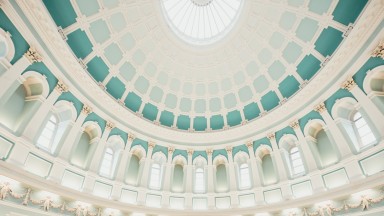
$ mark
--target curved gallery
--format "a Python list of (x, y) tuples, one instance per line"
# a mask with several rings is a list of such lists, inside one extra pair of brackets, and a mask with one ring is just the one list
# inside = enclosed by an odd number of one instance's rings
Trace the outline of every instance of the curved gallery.
[[(0, 152), (1, 214), (8, 215), (273, 215), (379, 215), (383, 212), (383, 180), (384, 90), (383, 22), (384, 1), (343, 0), (327, 1), (238, 1), (230, 3), (226, 0), (200, 1), (158, 1), (36, 1), (0, 1)], [(164, 14), (177, 6), (188, 17), (194, 14), (198, 24), (184, 21), (174, 13)], [(226, 26), (216, 23), (229, 14)], [(206, 31), (208, 27), (198, 27), (207, 23), (217, 31)], [(221, 9), (209, 14), (215, 7)], [(189, 30), (180, 33), (180, 28)]]

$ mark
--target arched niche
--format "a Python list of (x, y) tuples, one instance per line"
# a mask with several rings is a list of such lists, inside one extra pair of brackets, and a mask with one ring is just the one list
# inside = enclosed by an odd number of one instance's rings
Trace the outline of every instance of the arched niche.
[[(368, 146), (373, 145), (377, 143), (377, 139), (379, 133), (372, 122), (375, 120), (370, 119), (366, 112), (360, 104), (354, 99), (349, 97), (345, 97), (336, 101), (336, 102), (332, 109), (332, 114), (337, 124), (344, 136), (348, 141), (348, 143), (355, 154), (359, 152), (364, 148)], [(366, 136), (362, 137), (360, 128), (362, 122), (367, 123), (363, 127), (368, 130), (370, 134), (366, 134), (370, 137), (371, 142), (366, 143), (365, 140)], [(358, 120), (356, 119), (357, 115), (362, 117)]]
[(127, 166), (125, 174), (125, 180), (124, 180), (127, 184), (135, 186), (138, 185), (139, 175), (141, 173), (142, 167), (142, 163), (140, 163), (141, 160), (146, 157), (146, 150), (140, 145), (136, 145), (131, 148), (130, 153), (131, 151), (131, 158), (130, 156), (129, 166)]
[(204, 193), (206, 192), (207, 178), (207, 174), (206, 176), (207, 171), (206, 170), (207, 162), (206, 158), (200, 155), (193, 159), (193, 180), (194, 190), (192, 190), (196, 193)]
[(271, 156), (272, 150), (270, 146), (266, 145), (260, 145), (256, 150), (256, 154), (258, 169), (259, 169), (263, 185), (269, 185), (277, 183), (278, 179), (276, 169), (273, 160)]
[[(62, 146), (65, 139), (69, 132), (71, 127), (71, 123), (75, 122), (77, 115), (77, 111), (73, 104), (68, 101), (62, 100), (57, 102), (56, 102), (48, 114), (46, 115), (44, 120), (39, 128), (37, 135), (34, 137), (34, 141), (37, 147), (47, 151), (50, 153), (55, 155)], [(47, 149), (42, 147), (41, 142), (44, 138), (45, 130), (49, 130), (50, 124), (52, 116), (57, 120), (56, 126), (51, 142), (52, 142), (51, 147)]]
[(83, 130), (78, 140), (77, 145), (75, 145), (74, 150), (73, 149), (71, 160), (70, 158), (71, 163), (83, 169), (87, 169), (94, 153), (96, 149), (98, 143), (102, 134), (101, 129), (97, 123), (95, 122), (88, 121), (83, 124)]
[(384, 115), (384, 65), (381, 65), (369, 71), (366, 76), (363, 82), (363, 88), (365, 92), (366, 92), (368, 96)]
[(104, 151), (103, 158), (101, 158), (100, 173), (104, 176), (108, 178), (113, 178), (115, 174), (116, 169), (119, 159), (120, 161), (121, 154), (124, 148), (124, 140), (118, 135), (112, 135), (107, 139), (106, 144)]
[(215, 157), (213, 161), (214, 168), (214, 172), (215, 192), (221, 193), (222, 192), (228, 192), (229, 190), (228, 176), (227, 167), (228, 162), (226, 157), (222, 155), (219, 155)]
[(304, 174), (304, 172), (298, 172), (298, 170), (302, 170), (304, 168), (303, 155), (303, 154), (299, 145), (298, 147), (298, 140), (296, 136), (292, 134), (285, 134), (280, 138), (279, 142), (279, 146), (282, 151), (283, 158), (288, 169), (290, 174), (290, 177), (293, 178), (299, 175)]
[(28, 122), (36, 112), (38, 108), (47, 96), (49, 91), (49, 87), (45, 77), (39, 73), (34, 71), (28, 71), (22, 75), (20, 79), (15, 82), (6, 92), (0, 103), (0, 119), (1, 123), (11, 130), (15, 132), (16, 135), (20, 135), (21, 131), (23, 131)]
[(173, 163), (173, 168), (171, 190), (173, 192), (180, 193), (184, 192), (185, 172), (185, 166), (187, 165), (187, 161), (186, 158), (181, 155), (177, 155), (177, 156), (173, 158), (172, 165)]
[(319, 168), (324, 168), (333, 164), (337, 163), (339, 160), (339, 154), (338, 150), (327, 131), (328, 130), (324, 122), (318, 119), (314, 119), (309, 121), (304, 128), (304, 134), (311, 150), (316, 159)]
[(4, 60), (10, 63), (13, 58), (15, 53), (15, 48), (12, 39), (11, 39), (9, 34), (4, 31), (4, 30), (0, 28), (0, 63), (3, 59)]
[(252, 186), (251, 181), (251, 168), (250, 170), (251, 165), (251, 161), (249, 160), (249, 156), (247, 152), (242, 151), (238, 151), (234, 157), (234, 162), (238, 184), (237, 184), (239, 189), (241, 190), (248, 189)]

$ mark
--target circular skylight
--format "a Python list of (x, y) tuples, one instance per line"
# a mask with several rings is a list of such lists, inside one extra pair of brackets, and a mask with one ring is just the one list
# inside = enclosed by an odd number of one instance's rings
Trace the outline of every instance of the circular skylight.
[(181, 38), (189, 43), (201, 45), (212, 43), (218, 41), (226, 35), (234, 24), (238, 17), (243, 1), (244, 0), (162, 0), (164, 10), (168, 21), (172, 30)]

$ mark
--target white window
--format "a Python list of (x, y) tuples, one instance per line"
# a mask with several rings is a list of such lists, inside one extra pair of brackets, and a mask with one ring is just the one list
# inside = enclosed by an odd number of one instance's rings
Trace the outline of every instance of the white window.
[(152, 165), (151, 172), (149, 187), (152, 189), (160, 189), (161, 181), (161, 168), (159, 164), (155, 163)]
[(37, 141), (37, 145), (42, 148), (46, 150), (51, 152), (52, 150), (53, 144), (57, 130), (58, 126), (58, 122), (57, 118), (53, 115), (52, 115), (45, 125), (45, 127), (39, 137)]
[(104, 154), (104, 156), (101, 164), (100, 171), (100, 175), (107, 177), (111, 177), (112, 173), (113, 159), (114, 153), (112, 149), (111, 148), (107, 148)]
[(359, 139), (360, 147), (364, 147), (372, 144), (376, 142), (376, 139), (369, 126), (365, 120), (361, 115), (359, 112), (356, 112), (353, 117), (353, 121), (355, 129), (357, 132)]
[(303, 174), (305, 171), (302, 159), (301, 158), (300, 153), (298, 147), (292, 147), (290, 151), (290, 159), (293, 175), (296, 175)]
[(204, 170), (203, 168), (197, 168), (195, 171), (195, 185), (194, 189), (196, 193), (204, 193), (205, 191)]
[(239, 184), (240, 189), (246, 189), (250, 187), (251, 186), (250, 177), (249, 168), (248, 164), (244, 163), (240, 165), (239, 170), (240, 186)]

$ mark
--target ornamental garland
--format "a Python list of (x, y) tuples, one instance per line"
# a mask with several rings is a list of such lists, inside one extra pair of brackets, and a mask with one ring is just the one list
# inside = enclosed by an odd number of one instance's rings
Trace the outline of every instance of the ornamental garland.
[[(65, 202), (61, 203), (54, 203), (51, 197), (47, 195), (44, 199), (36, 200), (31, 198), (32, 189), (27, 187), (24, 194), (20, 194), (15, 192), (12, 188), (9, 182), (2, 182), (0, 185), (0, 200), (7, 200), (9, 195), (15, 199), (22, 200), (21, 204), (27, 206), (30, 202), (35, 205), (39, 205), (42, 210), (48, 212), (52, 209), (58, 209), (62, 213), (69, 213), (70, 215), (81, 216), (114, 216), (113, 212), (105, 214), (106, 213), (102, 213), (102, 208), (98, 208), (97, 210), (90, 210), (88, 206), (84, 206), (79, 204), (74, 207), (67, 206)], [(380, 195), (377, 197), (372, 197), (365, 195), (360, 196), (360, 200), (356, 203), (348, 203), (344, 200), (342, 205), (337, 207), (331, 204), (327, 204), (322, 206), (317, 207), (317, 210), (310, 212), (305, 208), (302, 209), (295, 212), (293, 211), (289, 212), (288, 216), (333, 216), (334, 212), (347, 211), (351, 209), (361, 208), (362, 211), (368, 210), (372, 204), (378, 203), (384, 200), (384, 188), (380, 191)]]

